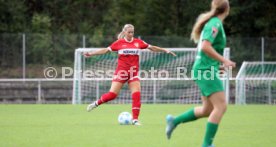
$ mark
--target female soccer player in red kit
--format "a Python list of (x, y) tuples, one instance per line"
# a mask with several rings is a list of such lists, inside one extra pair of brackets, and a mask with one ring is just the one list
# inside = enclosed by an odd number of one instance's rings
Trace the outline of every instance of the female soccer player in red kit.
[(140, 93), (141, 87), (139, 79), (139, 54), (142, 49), (150, 49), (151, 51), (158, 52), (162, 51), (170, 54), (176, 56), (173, 52), (159, 47), (150, 45), (146, 43), (142, 40), (134, 38), (134, 26), (130, 24), (125, 24), (121, 32), (118, 36), (118, 40), (114, 42), (107, 48), (101, 49), (94, 52), (86, 52), (83, 56), (87, 57), (104, 54), (113, 51), (118, 52), (118, 64), (115, 72), (113, 78), (110, 90), (104, 94), (96, 101), (87, 106), (87, 111), (90, 111), (95, 108), (102, 104), (112, 100), (116, 98), (119, 93), (125, 82), (128, 82), (132, 95), (132, 105), (133, 125), (140, 125), (138, 119), (140, 111), (141, 104), (140, 99)]

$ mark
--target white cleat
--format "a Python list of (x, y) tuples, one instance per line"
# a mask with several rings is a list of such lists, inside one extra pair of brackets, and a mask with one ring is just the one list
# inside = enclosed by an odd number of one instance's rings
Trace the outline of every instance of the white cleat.
[(89, 112), (98, 106), (96, 103), (96, 101), (92, 103), (87, 106), (87, 111)]
[(132, 121), (132, 124), (137, 126), (141, 126), (141, 123), (136, 119)]

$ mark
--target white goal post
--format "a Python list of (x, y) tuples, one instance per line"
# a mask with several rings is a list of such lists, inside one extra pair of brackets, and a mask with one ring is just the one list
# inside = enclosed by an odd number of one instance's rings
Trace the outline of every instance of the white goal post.
[(236, 104), (275, 104), (276, 100), (276, 62), (243, 62), (243, 63), (236, 78)]
[[(177, 57), (172, 56), (169, 54), (152, 52), (148, 50), (142, 50), (140, 54), (140, 64), (141, 90), (141, 99), (142, 103), (201, 103), (200, 92), (194, 81), (191, 78), (191, 71), (197, 52), (197, 48), (166, 48), (177, 53)], [(104, 93), (108, 92), (110, 88), (112, 79), (112, 74), (110, 75), (109, 71), (115, 71), (117, 63), (117, 53), (113, 52), (102, 55), (99, 55), (88, 58), (84, 58), (83, 53), (89, 51), (94, 51), (101, 48), (79, 48), (75, 50), (74, 74), (72, 104), (78, 104), (89, 103), (99, 98)], [(131, 95), (126, 83), (115, 100), (109, 103), (131, 103)], [(223, 79), (227, 97), (229, 100), (229, 78), (228, 74), (225, 74)], [(224, 57), (229, 59), (230, 55), (230, 49), (226, 48), (224, 51)], [(179, 77), (179, 71), (183, 75), (187, 74), (187, 78), (183, 76)], [(155, 71), (153, 74), (148, 72), (154, 69)], [(160, 76), (163, 78), (156, 78), (156, 76)]]

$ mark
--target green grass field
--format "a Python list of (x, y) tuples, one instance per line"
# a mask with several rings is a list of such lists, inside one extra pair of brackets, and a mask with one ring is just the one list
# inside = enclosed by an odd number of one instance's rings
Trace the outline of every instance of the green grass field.
[[(182, 146), (191, 147), (200, 147), (205, 131), (205, 126), (207, 119), (201, 119), (191, 123), (183, 124), (177, 127), (170, 141), (165, 138), (165, 117), (168, 113), (176, 115), (181, 113), (194, 105), (143, 105), (140, 118), (143, 126), (122, 126), (117, 123), (117, 116), (121, 111), (131, 111), (131, 105), (104, 105), (88, 113), (85, 110), (87, 105), (7, 105), (1, 104), (0, 109), (0, 147), (24, 147), (43, 146), (47, 147), (54, 146), (60, 147), (64, 146), (69, 147), (88, 147), (158, 147), (178, 147)], [(276, 147), (276, 106), (259, 105), (253, 106), (229, 106), (228, 110), (221, 124), (214, 143), (218, 147)]]

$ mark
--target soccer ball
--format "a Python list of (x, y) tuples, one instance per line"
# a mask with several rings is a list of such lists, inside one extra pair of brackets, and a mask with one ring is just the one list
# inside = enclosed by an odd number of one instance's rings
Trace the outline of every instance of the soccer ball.
[(121, 112), (118, 117), (118, 121), (120, 125), (128, 125), (132, 124), (132, 115), (128, 112)]

